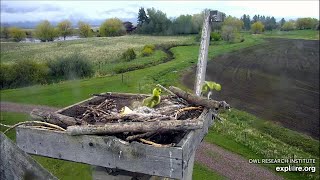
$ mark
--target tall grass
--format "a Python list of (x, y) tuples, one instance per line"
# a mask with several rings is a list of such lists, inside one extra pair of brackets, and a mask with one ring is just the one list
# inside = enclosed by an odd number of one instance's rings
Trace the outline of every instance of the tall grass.
[(6, 63), (14, 61), (27, 60), (34, 60), (40, 62), (48, 61), (56, 59), (62, 55), (67, 56), (72, 54), (76, 52), (81, 56), (85, 56), (93, 62), (103, 61), (104, 62), (109, 62), (121, 58), (121, 54), (128, 49), (132, 48), (135, 50), (140, 51), (144, 45), (149, 44), (164, 44), (169, 43), (184, 44), (188, 43), (193, 42), (193, 36), (150, 36), (130, 35), (125, 36), (117, 37), (98, 37), (74, 40), (70, 41), (58, 42), (34, 43), (27, 43), (1, 42), (1, 52), (0, 54), (2, 63)]

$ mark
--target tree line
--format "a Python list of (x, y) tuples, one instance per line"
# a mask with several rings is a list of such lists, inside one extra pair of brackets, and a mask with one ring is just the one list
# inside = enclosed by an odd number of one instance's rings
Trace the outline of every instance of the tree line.
[[(99, 37), (106, 36), (120, 36), (130, 32), (141, 34), (158, 35), (172, 35), (195, 34), (201, 33), (204, 15), (204, 11), (198, 14), (188, 15), (181, 15), (175, 18), (168, 18), (166, 14), (163, 12), (154, 8), (145, 9), (142, 7), (138, 10), (137, 25), (135, 28), (131, 22), (123, 22), (117, 18), (112, 18), (103, 22), (97, 30), (93, 30), (90, 24), (80, 21), (77, 24), (78, 28), (74, 29), (71, 22), (68, 20), (60, 21), (55, 28), (49, 21), (45, 20), (38, 24), (33, 32), (23, 30), (16, 27), (1, 27), (1, 37), (6, 39), (11, 38), (15, 41), (20, 41), (27, 37), (35, 37), (44, 42), (47, 41), (52, 41), (59, 36), (61, 36), (65, 39), (68, 35), (76, 34), (85, 38), (95, 36)], [(250, 31), (253, 33), (261, 33), (265, 31), (271, 31), (276, 29), (286, 31), (298, 29), (314, 29), (319, 30), (319, 20), (314, 18), (309, 17), (286, 21), (283, 17), (278, 23), (273, 16), (255, 15), (252, 18), (248, 15), (244, 14), (242, 17), (238, 18), (230, 16), (225, 17), (225, 22), (212, 22), (212, 30), (227, 41), (233, 41), (239, 37), (239, 31)]]
[(18, 42), (22, 40), (27, 37), (31, 37), (38, 38), (42, 42), (52, 41), (56, 38), (60, 36), (66, 39), (66, 37), (71, 35), (76, 34), (84, 38), (95, 36), (101, 37), (106, 36), (118, 36), (126, 34), (127, 32), (131, 32), (134, 28), (131, 22), (123, 22), (117, 18), (106, 19), (100, 26), (99, 29), (95, 30), (91, 27), (91, 25), (85, 22), (81, 21), (77, 22), (77, 28), (73, 28), (72, 22), (68, 20), (64, 20), (58, 23), (56, 27), (51, 24), (48, 20), (44, 20), (37, 25), (33, 31), (25, 30), (15, 27), (1, 27), (1, 38), (7, 39), (11, 38), (15, 41)]

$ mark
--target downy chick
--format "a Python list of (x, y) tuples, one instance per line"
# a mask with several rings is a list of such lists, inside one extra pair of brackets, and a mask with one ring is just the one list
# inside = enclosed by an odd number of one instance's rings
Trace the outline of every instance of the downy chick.
[(161, 98), (160, 96), (161, 92), (162, 92), (160, 88), (154, 88), (153, 91), (153, 95), (150, 97), (144, 99), (143, 101), (143, 105), (148, 107), (153, 108), (160, 103)]

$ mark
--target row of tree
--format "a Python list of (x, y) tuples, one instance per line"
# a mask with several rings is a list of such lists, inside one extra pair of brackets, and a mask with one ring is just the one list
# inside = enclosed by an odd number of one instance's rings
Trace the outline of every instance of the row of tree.
[[(15, 27), (11, 28), (1, 28), (1, 37), (4, 38), (12, 37), (16, 41), (20, 41), (28, 35), (39, 39), (42, 41), (53, 41), (56, 37), (61, 36), (65, 39), (68, 36), (75, 33), (81, 37), (102, 36), (119, 36), (135, 30), (136, 33), (144, 34), (159, 35), (198, 34), (202, 28), (203, 18), (203, 12), (198, 14), (190, 15), (181, 15), (178, 17), (173, 19), (169, 19), (166, 14), (159, 10), (152, 8), (148, 8), (145, 12), (145, 8), (139, 8), (137, 27), (134, 27), (131, 22), (123, 22), (117, 18), (112, 18), (105, 21), (101, 24), (98, 30), (94, 31), (88, 23), (82, 22), (78, 22), (78, 28), (74, 30), (71, 22), (67, 20), (61, 22), (55, 27), (48, 21), (44, 21), (39, 24), (38, 25), (33, 33), (27, 33), (21, 29)], [(314, 18), (299, 18), (295, 21), (292, 20), (286, 21), (283, 17), (278, 23), (274, 17), (259, 15), (254, 15), (251, 20), (249, 15), (244, 14), (240, 19), (230, 16), (226, 17), (224, 22), (214, 22), (212, 27), (213, 31), (219, 31), (224, 39), (228, 40), (236, 38), (238, 32), (242, 30), (248, 31), (250, 30), (254, 33), (260, 33), (266, 30), (267, 31), (278, 29), (287, 31), (297, 29), (319, 29), (319, 21)]]
[(66, 37), (74, 34), (78, 34), (79, 36), (84, 38), (94, 36), (92, 35), (99, 36), (117, 36), (126, 34), (126, 32), (131, 31), (135, 28), (132, 25), (132, 23), (128, 22), (123, 23), (120, 19), (116, 18), (112, 18), (103, 22), (98, 30), (94, 31), (90, 25), (90, 24), (80, 21), (78, 23), (78, 28), (73, 28), (71, 21), (68, 20), (60, 21), (55, 28), (49, 21), (45, 20), (40, 23), (36, 26), (35, 30), (31, 32), (15, 27), (9, 27), (11, 28), (5, 27), (1, 28), (1, 37), (6, 39), (11, 38), (15, 41), (20, 41), (27, 37), (33, 37), (38, 38), (41, 42), (51, 41), (60, 36), (66, 39)]
[[(137, 32), (144, 34), (162, 34), (166, 35), (179, 34), (189, 34), (198, 33), (201, 28), (203, 21), (203, 13), (191, 15), (181, 15), (178, 17), (173, 19), (169, 19), (166, 14), (159, 10), (155, 10), (154, 8), (150, 8), (145, 11), (144, 8), (140, 8), (138, 14), (138, 19)], [(244, 14), (240, 19), (236, 18), (230, 19), (228, 20), (233, 22), (235, 26), (239, 27), (236, 29), (248, 31), (252, 29), (252, 25), (260, 27), (263, 26), (263, 31), (266, 30), (268, 31), (276, 29), (285, 30), (292, 30), (285, 27), (289, 26), (293, 25), (293, 29), (319, 29), (319, 21), (314, 18), (299, 18), (295, 21), (291, 20), (287, 22), (283, 17), (278, 23), (273, 16), (255, 15), (251, 19), (249, 15)], [(221, 31), (224, 23), (213, 23), (213, 30), (217, 30)], [(243, 22), (240, 28), (239, 26), (239, 22), (234, 20), (239, 20)], [(224, 27), (225, 30), (231, 28)], [(231, 24), (228, 21), (227, 24)], [(261, 23), (254, 24), (258, 22)]]
[(202, 26), (203, 22), (203, 14), (185, 15), (181, 15), (175, 19), (171, 20), (166, 16), (166, 14), (159, 10), (153, 9), (155, 8), (148, 8), (145, 12), (144, 8), (140, 8), (138, 14), (137, 33), (146, 34), (164, 35), (183, 34), (195, 34), (199, 32)]

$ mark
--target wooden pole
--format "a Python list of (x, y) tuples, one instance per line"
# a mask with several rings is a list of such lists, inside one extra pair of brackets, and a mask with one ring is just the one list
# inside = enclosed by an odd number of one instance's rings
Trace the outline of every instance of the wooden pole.
[(202, 31), (201, 41), (198, 60), (196, 78), (195, 87), (195, 94), (198, 96), (200, 96), (201, 92), (201, 88), (203, 83), (205, 79), (206, 70), (208, 53), (208, 49), (209, 45), (211, 28), (210, 25), (210, 11), (206, 9), (204, 17), (204, 21)]
[[(195, 89), (195, 93), (197, 96), (201, 96), (201, 88), (205, 79), (206, 70), (208, 53), (208, 49), (209, 45), (211, 28), (210, 25), (210, 11), (206, 9), (204, 16), (204, 21), (202, 31), (201, 42), (199, 51), (199, 53), (196, 76)], [(187, 180), (192, 180), (193, 167), (194, 163), (195, 151), (194, 151), (189, 161), (190, 161), (187, 172), (186, 176), (182, 179)]]

